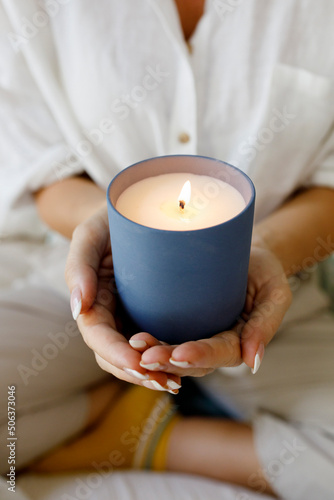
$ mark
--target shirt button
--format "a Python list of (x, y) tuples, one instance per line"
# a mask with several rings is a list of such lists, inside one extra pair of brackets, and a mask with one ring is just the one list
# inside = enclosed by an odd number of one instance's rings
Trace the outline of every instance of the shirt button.
[(184, 132), (183, 132), (181, 133), (180, 133), (178, 137), (179, 141), (180, 142), (184, 144), (189, 142), (190, 140), (190, 135), (188, 133)]

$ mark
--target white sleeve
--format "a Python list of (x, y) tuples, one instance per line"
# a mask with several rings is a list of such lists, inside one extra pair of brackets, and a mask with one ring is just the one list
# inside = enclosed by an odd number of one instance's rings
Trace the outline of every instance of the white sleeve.
[(306, 180), (307, 181), (303, 184), (307, 187), (317, 186), (334, 188), (334, 123), (331, 130), (331, 131), (328, 135), (328, 139), (324, 143), (320, 153), (314, 161), (315, 168), (313, 170)]
[(333, 152), (327, 156), (323, 163), (318, 167), (310, 178), (308, 184), (312, 186), (319, 186), (330, 187), (334, 189), (334, 144), (333, 146)]
[(0, 51), (1, 55), (0, 68), (0, 236), (5, 236), (13, 234), (39, 234), (42, 226), (38, 220), (37, 213), (31, 193), (39, 188), (66, 177), (80, 173), (84, 171), (83, 167), (75, 156), (71, 155), (71, 151), (63, 137), (29, 70), (28, 66), (21, 52), (16, 52), (11, 44), (9, 35), (13, 30), (2, 5), (0, 3)]

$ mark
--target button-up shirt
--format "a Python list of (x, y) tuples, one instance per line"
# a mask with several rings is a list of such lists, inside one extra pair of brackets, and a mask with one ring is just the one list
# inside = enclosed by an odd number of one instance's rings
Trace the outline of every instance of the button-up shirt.
[(334, 139), (333, 130), (334, 108), (334, 32), (333, 28), (334, 4), (331, 0), (270, 0), (207, 0), (204, 14), (189, 42), (185, 42), (174, 0), (42, 0), (2, 0), (0, 11), (1, 35), (0, 92), (0, 147), (1, 191), (0, 230), (4, 234), (15, 232), (38, 234), (31, 192), (54, 181), (86, 171), (97, 184), (105, 188), (115, 174), (127, 166), (146, 158), (172, 154), (197, 154), (218, 158), (238, 166), (252, 178), (257, 189), (256, 220), (263, 218), (277, 208), (289, 195), (302, 186), (322, 185), (334, 187)]

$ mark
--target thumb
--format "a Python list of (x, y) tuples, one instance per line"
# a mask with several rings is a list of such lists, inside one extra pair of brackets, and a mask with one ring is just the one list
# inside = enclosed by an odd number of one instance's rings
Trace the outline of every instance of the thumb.
[(241, 341), (242, 357), (245, 363), (252, 369), (254, 375), (258, 370), (262, 361), (265, 352), (265, 348), (271, 340), (277, 331), (291, 302), (291, 290), (288, 286), (278, 286), (270, 290), (265, 289), (259, 294), (254, 302), (252, 311), (242, 330)]
[(98, 286), (98, 274), (101, 262), (105, 255), (109, 244), (109, 232), (107, 219), (98, 213), (78, 226), (73, 233), (65, 270), (65, 278), (71, 294), (71, 308), (74, 319), (76, 320), (80, 313), (88, 311), (93, 304), (96, 298)]

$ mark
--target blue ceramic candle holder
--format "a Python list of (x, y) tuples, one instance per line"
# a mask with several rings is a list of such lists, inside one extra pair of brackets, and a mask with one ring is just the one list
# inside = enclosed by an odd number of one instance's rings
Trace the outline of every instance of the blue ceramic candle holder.
[[(252, 181), (243, 172), (228, 164), (213, 158), (185, 155), (152, 158), (133, 165), (120, 172), (110, 183), (107, 193), (108, 212), (115, 278), (119, 296), (125, 310), (140, 331), (148, 332), (160, 340), (173, 344), (212, 336), (231, 327), (243, 310), (246, 294), (248, 270), (254, 211), (255, 191)], [(189, 172), (223, 180), (238, 190), (245, 200), (246, 206), (237, 216), (216, 226), (190, 231), (170, 231), (151, 228), (135, 223), (119, 213), (115, 207), (120, 194), (131, 185), (145, 178), (173, 172)]]

